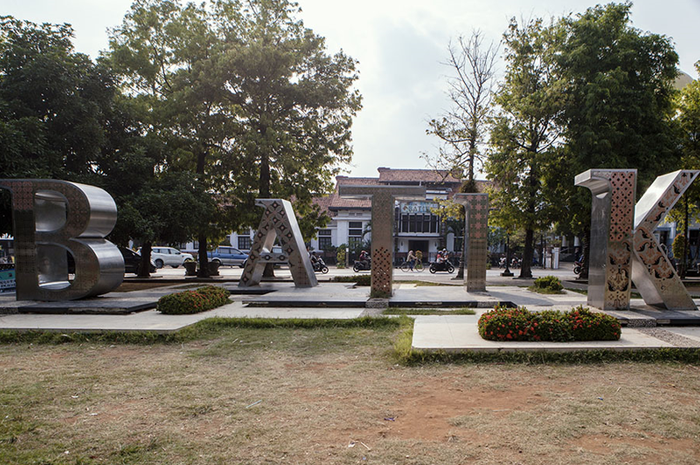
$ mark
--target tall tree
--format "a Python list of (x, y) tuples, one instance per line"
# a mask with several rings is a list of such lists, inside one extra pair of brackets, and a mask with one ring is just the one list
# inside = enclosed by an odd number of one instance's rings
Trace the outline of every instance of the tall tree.
[[(448, 80), (448, 94), (452, 108), (440, 117), (430, 121), (427, 133), (438, 137), (442, 144), (436, 156), (424, 155), (427, 164), (439, 172), (452, 175), (466, 180), (461, 189), (462, 193), (477, 193), (475, 178), (478, 163), (483, 163), (482, 151), (488, 129), (488, 120), (492, 111), (493, 91), (495, 83), (495, 62), (499, 47), (492, 42), (485, 46), (482, 31), (474, 30), (469, 38), (459, 37), (456, 44), (451, 43), (448, 49), (449, 58), (445, 64), (451, 68), (454, 73)], [(467, 241), (463, 240), (462, 257), (456, 279), (463, 279)], [(456, 205), (450, 209), (458, 211), (457, 216), (465, 217), (462, 205)]]
[[(183, 4), (176, 0), (136, 0), (120, 26), (112, 31), (108, 59), (119, 76), (122, 89), (135, 101), (132, 107), (140, 109), (142, 135), (160, 144), (162, 157), (156, 165), (156, 172), (167, 170), (192, 172), (201, 195), (207, 192), (213, 195), (218, 194), (223, 203), (223, 195), (231, 178), (227, 174), (233, 167), (231, 145), (236, 135), (235, 119), (230, 107), (224, 103), (223, 81), (217, 64), (223, 45), (212, 29), (210, 14), (205, 5)], [(207, 251), (208, 235), (213, 224), (221, 224), (222, 210), (215, 210), (209, 218), (200, 216), (197, 235), (199, 246), (200, 276), (208, 276)]]
[(493, 92), (495, 83), (495, 62), (499, 47), (492, 42), (485, 46), (482, 31), (474, 30), (469, 38), (459, 37), (456, 44), (451, 43), (448, 49), (449, 57), (446, 65), (450, 67), (455, 74), (447, 80), (449, 87), (448, 94), (452, 108), (440, 117), (430, 121), (427, 133), (438, 137), (443, 143), (435, 157), (425, 156), (429, 165), (469, 181), (474, 181), (478, 162), (483, 162), (482, 149), (488, 129), (488, 122), (492, 109)]
[[(107, 68), (92, 62), (88, 56), (75, 52), (72, 43), (73, 29), (68, 25), (36, 24), (6, 16), (0, 18), (0, 173), (6, 178), (49, 178), (88, 182), (93, 182), (98, 160), (104, 140), (105, 114), (109, 109), (115, 91)], [(0, 233), (10, 232), (10, 221), (2, 221), (0, 225)]]
[(525, 244), (519, 277), (532, 277), (531, 268), (534, 252), (534, 233), (554, 222), (548, 201), (542, 176), (557, 155), (561, 129), (557, 122), (562, 106), (561, 96), (562, 86), (555, 73), (555, 59), (559, 37), (556, 28), (544, 26), (541, 19), (531, 20), (521, 26), (514, 18), (504, 36), (507, 66), (505, 80), (496, 96), (498, 111), (491, 132), (491, 150), (486, 165), (487, 177), (493, 181), (495, 186), (491, 193), (494, 211), (491, 216), (495, 224), (510, 230), (517, 228), (525, 230)]
[(221, 0), (197, 6), (192, 4), (182, 5), (179, 1), (137, 0), (121, 26), (112, 33), (111, 58), (124, 78), (122, 82), (131, 94), (148, 108), (148, 131), (156, 134), (168, 148), (161, 169), (193, 171), (207, 192), (217, 196), (219, 206), (228, 205), (227, 216), (220, 215), (202, 226), (199, 236), (200, 250), (200, 272), (206, 273), (207, 229), (213, 224), (232, 229), (257, 225), (262, 212), (253, 207), (255, 197), (294, 197), (297, 213), (315, 223), (325, 220), (311, 202), (312, 195), (330, 190), (333, 175), (351, 158), (350, 133), (352, 118), (360, 107), (360, 95), (350, 88), (356, 78), (355, 61), (341, 53), (332, 56), (326, 55), (324, 40), (293, 17), (299, 12), (298, 6), (286, 0)]
[[(681, 89), (678, 99), (678, 111), (676, 120), (678, 124), (680, 143), (682, 154), (682, 168), (687, 169), (700, 169), (700, 82), (694, 80)], [(687, 269), (687, 260), (690, 252), (689, 231), (690, 223), (697, 220), (700, 215), (700, 184), (696, 181), (684, 195), (669, 214), (670, 219), (676, 222), (677, 228), (685, 237), (685, 251), (678, 255), (674, 252), (675, 258), (682, 259), (680, 273), (683, 278)], [(695, 64), (696, 71), (700, 74), (700, 61)], [(691, 258), (697, 258), (698, 252), (696, 248), (696, 256)]]
[(349, 162), (352, 156), (351, 133), (352, 118), (360, 108), (361, 96), (352, 87), (357, 77), (355, 60), (340, 52), (333, 55), (327, 54), (324, 39), (305, 27), (302, 21), (296, 18), (300, 11), (296, 3), (285, 0), (252, 0), (245, 3), (246, 9), (234, 2), (217, 2), (216, 15), (222, 24), (226, 48), (222, 63), (228, 102), (236, 107), (236, 118), (241, 128), (235, 149), (245, 160), (238, 175), (239, 198), (248, 196), (249, 200), (238, 213), (250, 225), (256, 226), (261, 213), (249, 207), (255, 197), (267, 198), (272, 197), (293, 198), (297, 215), (318, 224), (319, 211), (311, 201), (313, 195), (332, 191), (333, 180), (342, 165)]
[(566, 152), (552, 178), (559, 197), (570, 199), (560, 213), (561, 223), (569, 231), (582, 237), (587, 245), (590, 226), (590, 191), (573, 186), (573, 176), (590, 168), (638, 168), (639, 183), (638, 192), (642, 193), (656, 176), (680, 167), (677, 132), (673, 130), (674, 98), (673, 82), (677, 74), (678, 57), (668, 37), (643, 32), (630, 25), (631, 3), (611, 4), (589, 8), (585, 13), (562, 19), (561, 26), (564, 38), (558, 58), (559, 72), (566, 83), (563, 93), (567, 98), (562, 120), (565, 127)]

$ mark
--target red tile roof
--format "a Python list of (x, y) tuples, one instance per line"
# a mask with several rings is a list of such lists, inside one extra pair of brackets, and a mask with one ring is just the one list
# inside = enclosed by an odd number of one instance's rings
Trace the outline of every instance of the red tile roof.
[(454, 183), (458, 184), (462, 181), (454, 177), (447, 171), (443, 170), (421, 169), (394, 169), (382, 167), (378, 168), (380, 174), (379, 181), (381, 183), (411, 182), (414, 183)]
[[(333, 217), (339, 209), (361, 209), (366, 210), (371, 209), (371, 200), (358, 200), (341, 198), (338, 194), (338, 185), (364, 185), (409, 184), (431, 184), (452, 189), (447, 195), (450, 199), (454, 193), (458, 192), (462, 181), (452, 176), (446, 171), (439, 171), (428, 169), (395, 169), (379, 167), (379, 178), (365, 177), (336, 176), (336, 191), (331, 195), (314, 199), (314, 202), (320, 206), (322, 210), (326, 210)], [(485, 187), (490, 182), (478, 180), (479, 191), (483, 192)]]

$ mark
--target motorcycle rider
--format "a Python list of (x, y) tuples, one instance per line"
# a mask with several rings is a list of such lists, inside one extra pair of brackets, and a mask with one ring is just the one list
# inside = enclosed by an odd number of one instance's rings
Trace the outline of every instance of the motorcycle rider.
[(359, 257), (359, 261), (364, 269), (369, 269), (369, 263), (370, 257), (368, 253), (364, 250), (362, 250)]

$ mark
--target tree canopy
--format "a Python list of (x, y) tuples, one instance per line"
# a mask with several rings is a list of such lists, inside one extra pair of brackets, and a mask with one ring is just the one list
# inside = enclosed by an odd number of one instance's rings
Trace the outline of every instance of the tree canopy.
[(201, 268), (205, 269), (207, 234), (213, 224), (229, 230), (257, 225), (262, 211), (254, 208), (254, 199), (274, 197), (292, 198), (304, 225), (314, 226), (325, 221), (311, 202), (312, 195), (330, 191), (332, 178), (342, 164), (351, 161), (351, 120), (360, 106), (360, 95), (352, 86), (356, 78), (355, 61), (341, 52), (331, 56), (326, 53), (324, 41), (294, 17), (300, 12), (297, 4), (284, 0), (221, 0), (198, 6), (177, 1), (137, 0), (119, 28), (113, 30), (109, 57), (124, 89), (143, 109), (143, 119), (149, 123), (144, 131), (154, 135), (164, 146), (161, 170), (187, 171), (195, 174), (200, 186), (216, 198), (220, 212), (202, 223), (199, 234)]
[(525, 245), (520, 277), (531, 277), (530, 268), (534, 252), (534, 233), (554, 221), (543, 181), (543, 174), (548, 168), (557, 154), (562, 130), (557, 121), (562, 110), (561, 83), (556, 76), (554, 59), (558, 45), (556, 28), (544, 25), (542, 20), (532, 20), (522, 26), (513, 19), (504, 37), (507, 65), (505, 80), (496, 95), (498, 110), (491, 131), (491, 149), (486, 166), (487, 177), (495, 183), (491, 193), (491, 204), (494, 210), (491, 216), (495, 224), (510, 230), (522, 229), (526, 232)]

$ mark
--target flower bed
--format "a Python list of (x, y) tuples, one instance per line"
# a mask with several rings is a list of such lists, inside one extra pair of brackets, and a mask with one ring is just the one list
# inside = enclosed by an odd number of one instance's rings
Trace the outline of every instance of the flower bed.
[(165, 314), (190, 314), (197, 313), (212, 309), (228, 303), (229, 291), (220, 287), (214, 286), (206, 286), (201, 288), (168, 295), (161, 297), (158, 301), (157, 306), (157, 310)]
[(530, 312), (525, 307), (515, 308), (509, 308), (502, 306), (499, 306), (481, 316), (478, 323), (479, 333), (483, 339), (498, 341), (542, 341), (563, 342), (576, 341), (619, 340), (621, 332), (621, 326), (617, 319), (604, 313), (595, 313), (581, 306), (575, 308), (568, 312), (548, 310), (540, 312)]

